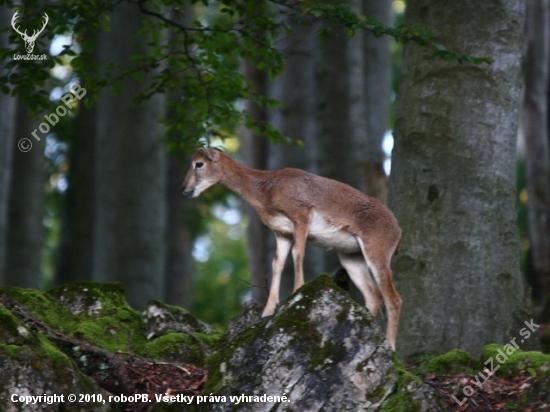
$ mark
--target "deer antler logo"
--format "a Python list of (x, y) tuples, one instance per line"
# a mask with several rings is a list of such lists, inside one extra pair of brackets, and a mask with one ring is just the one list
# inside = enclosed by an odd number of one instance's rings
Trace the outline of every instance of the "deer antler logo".
[(34, 48), (35, 42), (39, 35), (45, 28), (49, 20), (48, 14), (44, 13), (44, 22), (42, 28), (39, 30), (34, 30), (32, 36), (27, 35), (27, 31), (21, 32), (17, 26), (16, 28), (16, 21), (18, 17), (19, 12), (17, 10), (16, 13), (13, 15), (11, 23), (13, 28), (17, 33), (21, 35), (22, 38), (25, 42), (25, 47), (28, 54), (32, 53)]

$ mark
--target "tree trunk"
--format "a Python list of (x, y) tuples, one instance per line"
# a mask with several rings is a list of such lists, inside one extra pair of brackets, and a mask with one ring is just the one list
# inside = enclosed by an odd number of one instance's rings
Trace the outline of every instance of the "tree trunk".
[[(271, 146), (269, 150), (269, 169), (281, 169), (287, 167), (292, 167), (308, 171), (315, 174), (319, 174), (319, 158), (318, 127), (316, 111), (317, 87), (314, 72), (319, 59), (317, 44), (317, 33), (318, 28), (313, 21), (299, 22), (287, 16), (290, 34), (279, 40), (278, 47), (283, 54), (285, 70), (270, 84), (270, 97), (277, 99), (284, 107), (270, 110), (270, 123), (292, 139), (298, 139), (305, 143), (303, 147), (295, 145), (289, 146), (283, 145)], [(313, 279), (324, 271), (324, 252), (315, 246), (307, 244), (304, 260), (305, 281)], [(292, 259), (288, 259), (283, 274), (281, 284), (281, 298), (287, 296), (292, 292), (294, 284), (294, 267), (292, 263)], [(270, 256), (274, 256), (275, 248), (275, 237), (270, 235)]]
[[(397, 110), (389, 203), (403, 229), (403, 240), (393, 266), (397, 288), (403, 299), (397, 349), (402, 358), (424, 352), (442, 353), (458, 347), (476, 355), (486, 343), (508, 343), (532, 316), (528, 311), (519, 266), (519, 244), (515, 206), (515, 144), (521, 88), (520, 68), (523, 44), (524, 2), (512, 0), (498, 2), (413, 0), (407, 2), (406, 25), (420, 24), (436, 29), (436, 41), (457, 52), (495, 58), (494, 64), (457, 64), (434, 58), (432, 49), (410, 42), (405, 46)], [(532, 338), (521, 345), (535, 344), (536, 339)]]
[[(359, 172), (363, 152), (360, 148), (361, 142), (365, 140), (367, 126), (366, 119), (366, 109), (364, 96), (365, 84), (363, 50), (363, 37), (359, 35), (349, 36), (344, 28), (335, 24), (331, 24), (326, 27), (330, 36), (320, 42), (321, 58), (318, 66), (319, 96), (319, 133), (321, 141), (321, 173), (325, 176), (348, 184), (358, 189), (360, 183)], [(345, 2), (355, 10), (360, 10), (361, 0), (349, 0)]]
[[(271, 269), (269, 258), (268, 242), (269, 230), (261, 221), (255, 210), (245, 202), (244, 209), (249, 221), (247, 232), (249, 267), (252, 286), (252, 296), (254, 301), (262, 307), (267, 302), (268, 280)], [(251, 131), (243, 128), (242, 137), (242, 151), (245, 164), (250, 167), (263, 170), (267, 169), (268, 139)], [(243, 73), (251, 83), (256, 91), (265, 95), (267, 86), (267, 72), (258, 69), (254, 63), (244, 59), (242, 66)], [(266, 108), (249, 101), (245, 101), (245, 110), (257, 121), (267, 121), (267, 116)]]
[[(357, 32), (351, 37), (342, 26), (330, 24), (326, 27), (330, 36), (320, 42), (321, 59), (318, 65), (318, 79), (319, 95), (318, 104), (319, 134), (321, 145), (320, 164), (320, 172), (323, 176), (343, 182), (356, 188), (360, 187), (360, 172), (364, 154), (364, 145), (367, 129), (366, 102), (364, 97), (365, 85), (363, 44), (364, 38)], [(335, 271), (340, 265), (335, 252), (326, 253), (325, 266), (329, 272)], [(362, 0), (349, 0), (345, 2), (356, 11), (361, 11)]]
[(33, 146), (27, 153), (14, 148), (9, 202), (6, 258), (4, 272), (6, 285), (38, 289), (40, 285), (42, 256), (42, 249), (44, 237), (44, 229), (43, 225), (46, 176), (44, 151), (45, 145), (45, 135), (40, 141), (36, 141), (31, 134), (41, 120), (29, 117), (27, 109), (20, 100), (17, 101), (15, 139), (17, 143), (23, 139), (29, 139)]
[[(360, 164), (360, 189), (365, 193), (387, 203), (387, 178), (383, 166), (385, 155), (382, 149), (382, 142), (388, 127), (390, 102), (391, 98), (392, 61), (390, 48), (391, 39), (388, 35), (378, 38), (365, 32), (363, 42), (364, 64), (364, 83), (366, 111), (366, 129), (360, 144), (363, 148)], [(392, 25), (393, 14), (392, 9), (392, 0), (365, 0), (363, 4), (363, 12), (368, 17), (376, 18), (386, 25)]]
[(70, 168), (68, 176), (69, 184), (66, 194), (65, 203), (62, 220), (62, 229), (57, 262), (56, 285), (79, 280), (92, 280), (93, 274), (94, 228), (94, 213), (95, 201), (94, 194), (95, 178), (95, 150), (97, 106), (86, 109), (82, 103), (76, 121), (76, 137), (70, 148)]
[(192, 298), (192, 287), (195, 276), (195, 266), (192, 254), (194, 239), (191, 232), (192, 222), (198, 218), (197, 204), (184, 197), (181, 192), (181, 186), (190, 161), (189, 156), (183, 156), (176, 153), (169, 153), (168, 158), (167, 199), (167, 207), (166, 264), (165, 302), (171, 304), (190, 309)]
[[(193, 223), (199, 219), (198, 206), (197, 202), (190, 201), (184, 197), (180, 189), (192, 157), (180, 150), (176, 150), (168, 154), (167, 175), (167, 207), (166, 240), (165, 287), (164, 298), (166, 303), (176, 305), (191, 310), (193, 285), (196, 272), (194, 259), (192, 254), (195, 237), (192, 232)], [(183, 25), (192, 27), (195, 16), (193, 6), (186, 3), (183, 8)], [(180, 94), (175, 93), (168, 97), (172, 101), (177, 101), (180, 108), (183, 103)], [(174, 130), (166, 137), (176, 140), (180, 138), (179, 131)], [(176, 107), (173, 106), (167, 110), (168, 118), (176, 116)], [(174, 10), (171, 17), (174, 21), (179, 18)], [(171, 29), (170, 36), (176, 36), (177, 29)], [(188, 106), (187, 110), (190, 114), (193, 108)], [(174, 48), (183, 49), (180, 45)]]
[[(126, 76), (122, 82), (126, 89), (123, 93), (115, 94), (106, 90), (98, 106), (96, 176), (96, 204), (94, 250), (94, 281), (121, 281), (127, 286), (129, 303), (136, 308), (143, 308), (149, 299), (162, 299), (164, 291), (166, 204), (166, 169), (164, 148), (159, 141), (163, 136), (163, 128), (157, 121), (164, 116), (164, 99), (157, 94), (137, 106), (132, 103), (132, 98), (145, 89), (147, 80), (140, 82)], [(101, 64), (108, 63), (131, 64), (133, 54), (147, 51), (148, 38), (138, 34), (142, 27), (142, 22), (145, 18), (134, 5), (123, 3), (117, 6), (111, 17), (111, 29), (100, 34), (99, 60)], [(119, 39), (132, 40), (123, 42)]]
[[(16, 99), (10, 96), (0, 92), (0, 165), (0, 285), (5, 284), (4, 273), (6, 250), (6, 236), (8, 224), (8, 215), (9, 193), (13, 153), (14, 147), (14, 140)], [(14, 11), (3, 4), (0, 8), (0, 27), (7, 27)], [(9, 32), (0, 33), (0, 48), (7, 48), (8, 42)], [(4, 65), (9, 60), (4, 60), (0, 71), (0, 75), (4, 75)]]
[[(68, 175), (69, 184), (66, 194), (64, 211), (62, 221), (62, 229), (58, 255), (57, 268), (55, 283), (60, 284), (78, 280), (92, 280), (93, 276), (94, 237), (95, 199), (95, 182), (96, 160), (97, 116), (98, 108), (97, 104), (88, 109), (82, 102), (79, 106), (76, 121), (76, 132), (75, 137), (70, 147), (70, 167)], [(98, 50), (96, 48), (89, 57), (86, 66), (89, 70), (97, 69)], [(97, 43), (99, 38), (99, 32), (88, 31), (83, 35)], [(83, 88), (86, 84), (86, 73), (80, 73)]]
[(523, 122), (526, 145), (528, 206), (528, 225), (534, 275), (540, 287), (541, 306), (548, 294), (548, 284), (550, 277), (550, 159), (547, 118), (548, 114), (548, 81), (550, 61), (549, 57), (550, 49), (550, 16), (548, 0), (527, 0), (526, 36), (527, 40), (526, 71), (526, 79), (523, 112)]

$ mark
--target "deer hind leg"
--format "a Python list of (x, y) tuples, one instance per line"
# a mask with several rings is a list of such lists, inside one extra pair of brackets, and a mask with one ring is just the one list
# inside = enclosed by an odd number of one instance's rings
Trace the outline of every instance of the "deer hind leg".
[(380, 290), (371, 277), (368, 267), (362, 254), (361, 253), (349, 254), (339, 253), (338, 255), (340, 262), (347, 272), (354, 283), (363, 295), (366, 306), (373, 316), (376, 316), (378, 310), (383, 302), (383, 297)]
[(309, 217), (304, 217), (303, 221), (299, 222), (293, 222), (294, 228), (294, 243), (292, 246), (292, 254), (294, 266), (294, 287), (293, 292), (296, 292), (300, 287), (304, 285), (304, 278), (303, 265), (309, 225)]
[(262, 314), (262, 317), (272, 316), (279, 301), (279, 291), (282, 271), (292, 243), (291, 239), (278, 235), (276, 235), (276, 243), (277, 241), (276, 252), (272, 264), (272, 277), (270, 290), (267, 303)]
[(392, 248), (377, 239), (364, 238), (356, 237), (359, 243), (365, 259), (380, 289), (386, 307), (388, 318), (388, 323), (386, 337), (394, 352), (402, 300), (393, 283), (392, 274), (390, 263), (391, 258), (399, 239), (395, 243)]

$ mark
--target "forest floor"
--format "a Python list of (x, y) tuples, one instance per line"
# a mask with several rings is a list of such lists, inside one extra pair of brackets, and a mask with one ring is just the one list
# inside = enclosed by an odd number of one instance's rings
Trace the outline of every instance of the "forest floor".
[[(423, 381), (432, 387), (438, 392), (445, 403), (448, 411), (473, 412), (505, 411), (540, 412), (550, 412), (550, 399), (543, 400), (531, 398), (534, 391), (548, 379), (523, 375), (509, 379), (504, 379), (494, 375), (481, 382), (479, 387), (471, 383), (479, 376), (463, 373), (445, 375), (431, 374), (424, 376)], [(463, 392), (457, 389), (470, 385), (474, 390), (470, 396), (466, 396)]]
[[(525, 352), (517, 351), (509, 345), (501, 346), (493, 344), (485, 346), (482, 351), (482, 357), (477, 359), (462, 350), (456, 349), (436, 357), (426, 354), (407, 366), (407, 370), (420, 378), (438, 392), (448, 411), (467, 412), (517, 411), (526, 412), (550, 412), (550, 359), (548, 355), (550, 348), (550, 323), (541, 323), (538, 331), (543, 352)], [(483, 363), (479, 359), (487, 359)], [(496, 360), (493, 366), (493, 356)]]

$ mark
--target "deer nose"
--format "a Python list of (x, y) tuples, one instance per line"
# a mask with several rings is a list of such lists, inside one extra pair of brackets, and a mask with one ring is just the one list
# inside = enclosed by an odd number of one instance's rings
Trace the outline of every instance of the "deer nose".
[(191, 196), (193, 192), (193, 189), (192, 189), (188, 191), (186, 191), (186, 187), (184, 184), (182, 187), (182, 191), (183, 195), (187, 196)]

